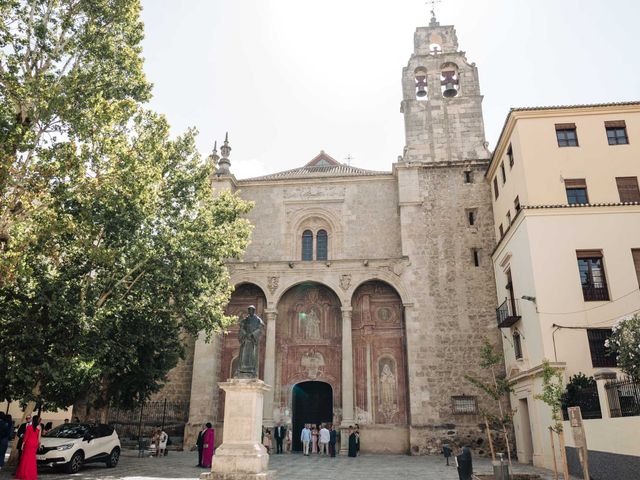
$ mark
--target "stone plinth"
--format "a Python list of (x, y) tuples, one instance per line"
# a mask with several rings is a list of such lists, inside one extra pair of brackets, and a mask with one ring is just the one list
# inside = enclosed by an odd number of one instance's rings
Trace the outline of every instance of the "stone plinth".
[(261, 442), (263, 407), (263, 396), (272, 388), (259, 379), (231, 379), (218, 385), (225, 391), (224, 434), (222, 445), (216, 450), (213, 460), (211, 472), (200, 475), (200, 479), (223, 480), (238, 480), (269, 479), (273, 478), (272, 472), (268, 472), (268, 464), (269, 456)]

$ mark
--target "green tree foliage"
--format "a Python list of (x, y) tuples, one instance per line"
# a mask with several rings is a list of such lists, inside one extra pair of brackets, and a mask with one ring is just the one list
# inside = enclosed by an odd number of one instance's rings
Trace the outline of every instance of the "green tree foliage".
[(223, 314), (231, 291), (224, 259), (239, 258), (246, 247), (251, 227), (243, 217), (251, 206), (230, 193), (211, 194), (211, 165), (201, 160), (195, 151), (193, 130), (172, 140), (165, 119), (142, 108), (151, 91), (143, 75), (139, 44), (142, 37), (138, 0), (0, 1), (0, 152), (3, 160), (0, 175), (0, 385), (0, 398), (37, 402), (47, 408), (64, 407), (82, 398), (97, 407), (107, 404), (128, 408), (157, 391), (166, 375), (183, 353), (183, 337), (203, 331), (209, 335), (226, 327), (232, 321)]
[(554, 424), (552, 427), (557, 433), (563, 432), (562, 416), (561, 412), (563, 397), (565, 390), (562, 371), (551, 366), (548, 360), (544, 359), (543, 368), (541, 374), (543, 382), (543, 387), (542, 394), (535, 395), (534, 398), (542, 401), (550, 407)]
[(562, 397), (562, 407), (563, 413), (569, 407), (577, 406), (581, 408), (583, 418), (600, 418), (600, 406), (595, 377), (587, 376), (583, 373), (579, 373), (570, 377)]
[(636, 314), (620, 321), (613, 328), (613, 333), (606, 343), (611, 355), (617, 356), (617, 363), (621, 370), (628, 375), (638, 383), (640, 383), (640, 315)]

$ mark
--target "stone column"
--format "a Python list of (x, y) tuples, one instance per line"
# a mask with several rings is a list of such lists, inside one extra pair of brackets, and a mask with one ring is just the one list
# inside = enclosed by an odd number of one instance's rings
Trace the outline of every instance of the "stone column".
[(275, 371), (275, 355), (276, 333), (276, 328), (277, 310), (273, 309), (265, 309), (267, 323), (266, 334), (265, 360), (264, 371), (264, 382), (272, 388), (265, 393), (264, 400), (264, 413), (263, 411), (264, 425), (271, 428), (274, 424), (273, 412), (274, 410)]
[(620, 407), (617, 395), (615, 396), (614, 405), (610, 405), (605, 385), (608, 380), (614, 380), (617, 376), (615, 371), (603, 369), (595, 371), (594, 377), (596, 381), (602, 418), (603, 419), (607, 419), (611, 418), (611, 408), (620, 412)]
[(354, 397), (353, 374), (353, 356), (352, 333), (351, 325), (352, 311), (352, 307), (342, 307), (342, 312), (342, 408), (341, 437), (341, 444), (340, 451), (342, 455), (348, 451), (348, 426), (353, 424), (354, 420)]

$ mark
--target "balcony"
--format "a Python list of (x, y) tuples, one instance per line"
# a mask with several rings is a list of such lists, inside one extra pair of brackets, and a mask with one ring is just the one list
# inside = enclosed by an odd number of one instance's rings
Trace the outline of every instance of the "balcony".
[(604, 282), (600, 282), (591, 284), (582, 285), (583, 297), (585, 301), (609, 301), (609, 296), (607, 287)]
[(520, 320), (522, 316), (517, 315), (517, 311), (511, 311), (514, 310), (509, 299), (505, 299), (505, 301), (496, 309), (496, 313), (498, 328), (506, 328), (510, 327)]

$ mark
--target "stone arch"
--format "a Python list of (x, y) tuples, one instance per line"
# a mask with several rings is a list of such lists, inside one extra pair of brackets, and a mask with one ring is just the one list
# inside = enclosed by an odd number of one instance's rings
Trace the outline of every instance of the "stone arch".
[[(360, 283), (354, 291), (351, 298), (352, 310), (352, 332), (355, 386), (356, 395), (355, 400), (357, 418), (361, 423), (407, 425), (408, 416), (408, 380), (406, 350), (406, 331), (404, 319), (404, 310), (402, 298), (394, 286), (384, 280), (374, 279)], [(383, 369), (383, 362), (389, 371)]]
[[(239, 272), (237, 273), (232, 273), (230, 276), (230, 284), (234, 286), (234, 294), (237, 289), (243, 285), (253, 285), (259, 289), (262, 293), (266, 299), (268, 304), (270, 304), (272, 300), (270, 292), (270, 289), (267, 288), (267, 281), (264, 279), (259, 277), (254, 274), (247, 272)], [(233, 292), (232, 295), (233, 298)]]
[(289, 251), (292, 259), (296, 260), (301, 260), (302, 256), (302, 235), (305, 230), (312, 230), (314, 237), (313, 249), (315, 260), (316, 242), (316, 236), (319, 230), (325, 230), (327, 233), (328, 246), (327, 251), (327, 257), (329, 260), (337, 258), (337, 254), (341, 251), (342, 245), (342, 225), (340, 219), (335, 213), (323, 208), (313, 207), (309, 207), (300, 210), (294, 214), (289, 223), (289, 227), (286, 234), (290, 246)]
[(440, 77), (442, 93), (445, 98), (451, 98), (457, 96), (460, 92), (460, 75), (458, 65), (453, 62), (445, 62), (440, 66), (441, 78)]
[(279, 419), (286, 415), (286, 410), (291, 411), (292, 405), (291, 391), (295, 384), (308, 381), (320, 381), (328, 383), (333, 388), (334, 408), (341, 404), (342, 303), (335, 290), (323, 283), (312, 281), (301, 281), (287, 287), (277, 301), (276, 344), (274, 405), (280, 409)]
[[(255, 282), (243, 280), (238, 280), (235, 284), (235, 289), (226, 308), (226, 314), (234, 316), (239, 319), (244, 317), (247, 313), (248, 306), (253, 304), (256, 308), (256, 314), (265, 320), (265, 311), (267, 308), (267, 298), (264, 290)], [(223, 381), (227, 379), (232, 367), (233, 359), (238, 356), (240, 344), (237, 337), (238, 325), (235, 324), (228, 327), (228, 330), (221, 336), (220, 351), (221, 356), (219, 366), (218, 378)], [(259, 364), (258, 375), (260, 379), (264, 379), (265, 334), (261, 340), (259, 356)], [(224, 394), (222, 390), (219, 390), (219, 399), (217, 417), (219, 421), (223, 421), (224, 413)]]
[(404, 285), (398, 276), (390, 272), (375, 272), (374, 274), (356, 283), (346, 292), (352, 303), (353, 299), (353, 296), (358, 288), (369, 282), (379, 281), (388, 284), (397, 293), (401, 300), (403, 305), (411, 304), (409, 295)]

